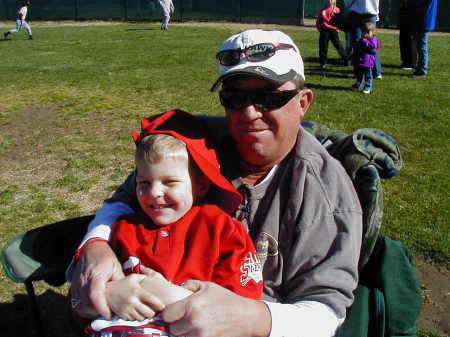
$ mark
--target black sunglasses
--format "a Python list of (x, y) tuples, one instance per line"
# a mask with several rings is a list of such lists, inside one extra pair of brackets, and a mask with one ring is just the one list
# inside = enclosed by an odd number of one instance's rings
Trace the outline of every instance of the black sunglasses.
[(217, 53), (216, 57), (219, 61), (221, 65), (226, 66), (230, 66), (235, 65), (239, 63), (242, 55), (250, 62), (259, 62), (268, 59), (274, 55), (277, 50), (284, 49), (295, 49), (292, 45), (288, 44), (281, 43), (277, 44), (267, 43), (260, 43), (248, 47), (244, 49), (236, 49), (224, 50), (218, 53)]
[(282, 107), (289, 102), (292, 98), (298, 94), (300, 90), (296, 89), (279, 91), (278, 90), (272, 91), (249, 91), (233, 89), (222, 89), (219, 94), (221, 104), (226, 108), (233, 110), (239, 110), (250, 104), (261, 107), (265, 110), (269, 110)]

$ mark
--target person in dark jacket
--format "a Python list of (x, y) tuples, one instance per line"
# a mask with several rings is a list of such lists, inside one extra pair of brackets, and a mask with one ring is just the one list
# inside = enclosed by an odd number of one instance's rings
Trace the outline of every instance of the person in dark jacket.
[(409, 0), (401, 0), (398, 14), (399, 36), (399, 44), (401, 65), (400, 67), (405, 70), (411, 70), (415, 68), (417, 63), (417, 53), (415, 45), (414, 36), (413, 21), (411, 15), (412, 14), (410, 8)]
[(417, 66), (413, 76), (417, 78), (422, 78), (426, 76), (428, 72), (429, 58), (428, 50), (429, 32), (434, 30), (436, 26), (437, 16), (438, 0), (409, 0), (411, 11), (411, 18), (413, 18), (414, 39), (416, 46), (418, 55)]

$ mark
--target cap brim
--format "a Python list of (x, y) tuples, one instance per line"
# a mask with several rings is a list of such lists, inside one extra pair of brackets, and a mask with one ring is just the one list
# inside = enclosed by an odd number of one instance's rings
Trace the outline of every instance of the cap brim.
[(267, 68), (260, 66), (251, 66), (241, 69), (236, 69), (226, 72), (219, 77), (211, 87), (211, 92), (215, 91), (220, 84), (227, 79), (236, 76), (241, 75), (245, 75), (260, 78), (280, 85), (295, 78), (297, 74), (294, 70), (290, 70), (289, 72), (285, 74), (279, 75)]

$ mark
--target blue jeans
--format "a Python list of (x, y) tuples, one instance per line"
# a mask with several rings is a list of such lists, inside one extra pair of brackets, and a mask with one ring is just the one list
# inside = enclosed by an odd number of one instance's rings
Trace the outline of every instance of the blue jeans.
[(373, 80), (372, 72), (372, 68), (368, 67), (357, 66), (356, 69), (356, 77), (357, 79), (355, 84), (354, 85), (355, 87), (360, 88), (360, 87), (364, 80), (365, 83), (364, 86), (364, 90), (372, 90), (372, 78)]
[[(354, 54), (356, 51), (356, 47), (359, 41), (362, 39), (363, 35), (364, 23), (361, 23), (361, 24), (355, 27), (350, 33), (351, 48)], [(377, 51), (375, 57), (375, 65), (373, 68), (373, 77), (376, 77), (382, 74), (382, 69), (379, 51)], [(375, 24), (376, 24), (376, 17), (375, 15), (373, 16), (367, 17), (365, 21), (367, 22), (371, 22)]]
[(425, 73), (429, 72), (428, 71), (428, 67), (429, 59), (428, 50), (429, 32), (416, 32), (414, 35), (414, 39), (416, 44), (417, 54), (417, 65), (416, 70)]

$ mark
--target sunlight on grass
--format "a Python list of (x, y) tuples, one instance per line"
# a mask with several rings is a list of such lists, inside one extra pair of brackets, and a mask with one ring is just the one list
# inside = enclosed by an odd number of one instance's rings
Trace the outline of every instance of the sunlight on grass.
[[(108, 161), (120, 152), (122, 157), (133, 148), (128, 134), (143, 116), (175, 108), (203, 114), (223, 114), (216, 95), (207, 92), (216, 75), (215, 51), (222, 37), (235, 32), (232, 28), (222, 29), (174, 26), (169, 35), (156, 30), (129, 30), (130, 24), (112, 25), (55, 27), (36, 24), (35, 29), (37, 40), (30, 43), (16, 39), (4, 42), (4, 54), (0, 76), (2, 99), (0, 103), (1, 151), (13, 151), (27, 144), (39, 157), (27, 156), (27, 165), (33, 166), (33, 160), (53, 162), (58, 161), (60, 174), (72, 173), (72, 183), (61, 177), (55, 178), (55, 188), (70, 184), (79, 184), (79, 190), (88, 189), (97, 182), (82, 178), (92, 170), (112, 172)], [(386, 216), (384, 232), (393, 237), (406, 240), (407, 244), (428, 257), (442, 256), (436, 260), (445, 264), (449, 251), (448, 228), (448, 157), (447, 146), (449, 131), (448, 113), (449, 89), (441, 80), (448, 78), (449, 72), (444, 55), (449, 55), (448, 35), (432, 35), (431, 40), (431, 75), (421, 80), (414, 79), (399, 68), (398, 35), (379, 33), (384, 71), (384, 79), (374, 83), (375, 94), (365, 96), (345, 89), (352, 83), (351, 68), (333, 64), (332, 59), (338, 56), (330, 47), (330, 69), (324, 73), (317, 71), (317, 32), (285, 27), (299, 45), (306, 63), (307, 83), (314, 90), (316, 98), (308, 114), (307, 118), (347, 132), (363, 127), (379, 128), (389, 133), (400, 143), (406, 165), (399, 176), (386, 183)], [(33, 106), (48, 106), (46, 122), (37, 120), (39, 113), (33, 116)], [(32, 88), (20, 85), (24, 72), (33, 84)], [(28, 128), (33, 133), (35, 127), (42, 128), (39, 132), (21, 139)], [(28, 51), (17, 58), (25, 43)], [(117, 182), (121, 180), (120, 174), (110, 175)], [(19, 123), (20, 133), (13, 129)], [(126, 162), (117, 165), (131, 167)]]
[[(132, 169), (134, 145), (129, 134), (133, 127), (139, 127), (140, 119), (175, 107), (197, 114), (223, 115), (216, 93), (208, 92), (217, 75), (215, 52), (224, 38), (243, 29), (244, 25), (204, 26), (184, 26), (174, 24), (168, 34), (162, 34), (155, 24), (141, 24), (149, 29), (131, 29), (142, 25), (128, 24), (85, 26), (53, 26), (35, 22), (33, 26), (35, 41), (24, 40), (18, 35), (7, 41), (0, 41), (2, 56), (0, 82), (0, 245), (17, 233), (65, 218), (93, 213), (118, 186)], [(288, 26), (279, 28), (291, 35), (300, 48), (305, 62), (307, 85), (314, 91), (315, 99), (306, 118), (346, 132), (366, 127), (381, 128), (399, 142), (405, 164), (398, 176), (384, 182), (385, 192), (385, 217), (382, 233), (406, 243), (414, 252), (445, 268), (450, 268), (449, 159), (448, 150), (449, 134), (450, 70), (448, 66), (450, 51), (450, 34), (435, 34), (430, 37), (430, 75), (423, 79), (415, 79), (399, 67), (398, 34), (380, 32), (383, 79), (374, 83), (374, 94), (366, 95), (348, 90), (353, 81), (351, 68), (336, 64), (337, 54), (331, 46), (329, 52), (330, 63), (327, 72), (318, 71), (318, 33), (313, 29)], [(9, 302), (16, 290), (0, 290), (0, 300)], [(421, 331), (420, 337), (439, 337), (433, 333)]]

